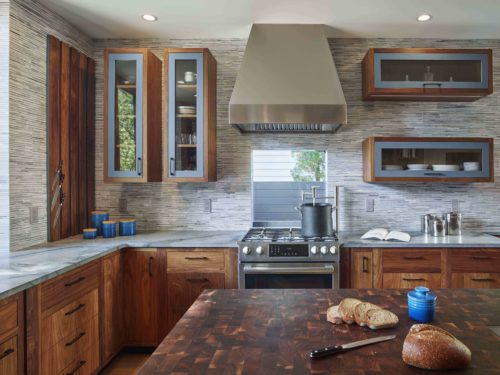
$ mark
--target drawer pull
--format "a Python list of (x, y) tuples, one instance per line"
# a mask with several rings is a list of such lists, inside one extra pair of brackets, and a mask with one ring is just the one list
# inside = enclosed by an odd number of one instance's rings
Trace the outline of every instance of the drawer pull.
[(154, 259), (153, 257), (149, 257), (148, 264), (148, 268), (149, 276), (152, 277), (153, 277), (152, 267), (152, 263)]
[(85, 360), (81, 360), (75, 368), (71, 371), (67, 373), (65, 374), (67, 375), (74, 375), (80, 368), (86, 364), (86, 361)]
[(4, 359), (5, 358), (11, 354), (14, 353), (15, 350), (11, 348), (8, 348), (10, 349), (6, 349), (1, 355), (0, 353), (0, 360)]
[(201, 257), (185, 257), (186, 260), (208, 260), (209, 258), (205, 256)]
[(206, 278), (188, 278), (187, 281), (192, 282), (208, 282), (210, 281)]
[(368, 266), (368, 259), (369, 261), (368, 257), (363, 256), (362, 259), (362, 272), (365, 273), (369, 273)]
[(402, 280), (407, 281), (426, 281), (426, 279), (424, 278), (402, 278)]
[(80, 276), (79, 278), (73, 281), (69, 282), (65, 284), (65, 287), (69, 287), (79, 283), (80, 282), (86, 279), (85, 278), (84, 276)]
[(477, 260), (492, 260), (493, 258), (489, 256), (471, 256), (472, 259)]
[(65, 313), (66, 316), (72, 315), (74, 313), (86, 306), (86, 304), (82, 304), (82, 303), (78, 305), (78, 306), (71, 310)]
[(64, 345), (68, 346), (71, 346), (81, 339), (86, 333), (85, 332), (81, 332), (79, 335), (69, 342)]
[(472, 281), (483, 282), (494, 282), (495, 280), (496, 279), (488, 278), (471, 278)]
[(426, 259), (422, 256), (404, 256), (403, 259), (408, 260), (423, 260)]

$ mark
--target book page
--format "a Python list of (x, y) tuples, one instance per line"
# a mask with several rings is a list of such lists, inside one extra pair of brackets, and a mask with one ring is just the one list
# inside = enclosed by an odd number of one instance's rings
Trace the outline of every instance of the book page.
[(360, 237), (362, 238), (360, 239), (373, 239), (384, 240), (388, 234), (389, 232), (387, 229), (383, 228), (373, 228)]
[(388, 233), (385, 239), (388, 240), (395, 240), (404, 242), (408, 242), (411, 240), (411, 236), (408, 233), (399, 231), (392, 231)]

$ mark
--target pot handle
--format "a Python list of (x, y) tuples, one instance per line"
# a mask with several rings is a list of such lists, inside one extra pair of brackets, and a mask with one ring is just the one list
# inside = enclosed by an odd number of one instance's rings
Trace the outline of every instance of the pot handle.
[(297, 206), (293, 208), (301, 214), (301, 218), (302, 216), (302, 211), (300, 207), (298, 206)]

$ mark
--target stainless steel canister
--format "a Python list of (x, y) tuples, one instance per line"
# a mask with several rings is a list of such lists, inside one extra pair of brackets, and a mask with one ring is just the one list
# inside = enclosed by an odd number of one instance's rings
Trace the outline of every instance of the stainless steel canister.
[(426, 214), (421, 216), (421, 231), (425, 234), (431, 234), (431, 222), (434, 218), (434, 216), (430, 214)]
[(446, 218), (446, 233), (449, 235), (461, 235), (462, 223), (462, 214), (457, 212), (451, 212), (445, 214)]
[(435, 218), (432, 219), (431, 224), (431, 234), (435, 237), (444, 237), (446, 234), (446, 221), (435, 217)]

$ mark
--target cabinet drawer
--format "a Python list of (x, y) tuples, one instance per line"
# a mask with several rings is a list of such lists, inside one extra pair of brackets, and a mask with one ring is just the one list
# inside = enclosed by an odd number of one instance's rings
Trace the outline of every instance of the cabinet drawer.
[(384, 272), (432, 273), (439, 273), (441, 270), (441, 250), (391, 249), (384, 249), (382, 252), (382, 263)]
[(467, 272), (492, 273), (500, 271), (500, 250), (466, 249), (468, 250), (450, 250), (449, 257), (452, 272)]
[(98, 317), (96, 316), (82, 326), (82, 329), (72, 336), (64, 339), (60, 341), (47, 351), (42, 353), (42, 374), (52, 375), (57, 374), (68, 367), (71, 364), (79, 361), (81, 354), (90, 349), (94, 350), (98, 350), (99, 345), (98, 332)]
[(42, 312), (61, 303), (65, 305), (74, 300), (77, 296), (81, 295), (85, 292), (98, 288), (99, 280), (99, 263), (96, 262), (89, 266), (82, 269), (81, 268), (58, 277), (54, 280), (42, 285), (41, 292), (41, 304)]
[(1, 335), (17, 327), (18, 325), (18, 297), (13, 299), (7, 299), (3, 301), (0, 301), (0, 335)]
[(41, 331), (42, 335), (41, 340), (42, 350), (47, 350), (63, 339), (78, 334), (89, 320), (98, 314), (98, 290), (94, 289), (93, 291), (79, 298), (73, 302), (65, 306), (56, 312), (43, 319)]
[(451, 287), (454, 288), (500, 288), (500, 273), (452, 273), (451, 280)]
[(425, 286), (431, 289), (441, 288), (441, 275), (437, 273), (383, 273), (383, 288), (408, 289), (412, 289), (418, 286)]
[(94, 374), (99, 365), (98, 360), (98, 351), (97, 346), (93, 346), (77, 356), (77, 359), (67, 366), (65, 369), (58, 374), (62, 375), (90, 375)]
[(18, 357), (17, 336), (14, 336), (0, 343), (0, 374), (5, 375), (18, 375), (17, 367), (18, 361)]
[(167, 271), (182, 272), (194, 272), (198, 271), (209, 272), (223, 272), (225, 263), (224, 260), (224, 251), (220, 250), (167, 250)]

